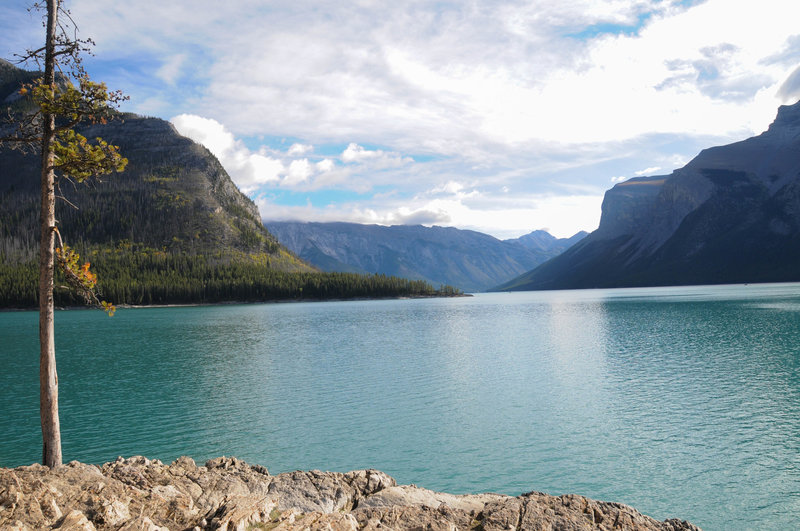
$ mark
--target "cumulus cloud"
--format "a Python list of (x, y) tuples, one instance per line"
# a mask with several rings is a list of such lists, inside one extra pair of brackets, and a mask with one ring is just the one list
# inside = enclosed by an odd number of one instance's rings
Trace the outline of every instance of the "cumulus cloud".
[(365, 148), (354, 143), (350, 143), (341, 155), (342, 160), (345, 162), (354, 162), (377, 157), (380, 154), (376, 151), (370, 151), (365, 149)]
[(313, 146), (307, 144), (295, 143), (288, 148), (287, 153), (290, 156), (301, 156), (313, 151)]
[(182, 114), (172, 118), (171, 122), (180, 133), (203, 145), (215, 155), (237, 185), (245, 192), (250, 192), (260, 185), (277, 181), (284, 169), (281, 161), (260, 153), (253, 153), (240, 141), (236, 140), (232, 133), (226, 129), (223, 125), (215, 120), (189, 114)]
[(321, 172), (325, 173), (329, 172), (333, 170), (335, 165), (331, 159), (326, 158), (316, 163), (317, 170)]
[(312, 166), (306, 158), (292, 161), (289, 166), (288, 172), (283, 182), (285, 184), (292, 185), (306, 181), (313, 173)]
[(409, 167), (414, 159), (397, 153), (378, 149), (370, 150), (351, 142), (339, 157), (312, 158), (305, 156), (298, 158), (303, 154), (309, 154), (314, 150), (311, 145), (296, 143), (284, 151), (262, 146), (256, 151), (250, 149), (219, 121), (190, 114), (182, 114), (173, 118), (172, 123), (180, 133), (206, 146), (219, 160), (242, 191), (251, 195), (271, 187), (295, 190), (316, 191), (328, 189), (344, 189), (364, 193), (397, 180), (396, 171)]

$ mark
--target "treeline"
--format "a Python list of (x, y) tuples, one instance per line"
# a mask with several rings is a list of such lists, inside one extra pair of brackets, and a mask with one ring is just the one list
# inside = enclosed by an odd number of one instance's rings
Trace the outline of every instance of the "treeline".
[[(101, 298), (117, 305), (144, 305), (212, 303), (233, 301), (248, 302), (283, 300), (311, 300), (460, 295), (460, 290), (444, 285), (438, 289), (426, 282), (382, 275), (362, 275), (351, 273), (286, 272), (272, 269), (270, 265), (271, 256), (266, 254), (252, 255), (210, 255), (172, 254), (154, 250), (129, 250), (117, 248), (91, 251), (83, 254), (99, 277), (98, 290)], [(3, 261), (0, 265), (0, 308), (33, 308), (37, 306), (37, 265), (35, 261), (19, 262)], [(79, 306), (82, 301), (67, 289), (57, 289), (55, 294), (57, 306)]]

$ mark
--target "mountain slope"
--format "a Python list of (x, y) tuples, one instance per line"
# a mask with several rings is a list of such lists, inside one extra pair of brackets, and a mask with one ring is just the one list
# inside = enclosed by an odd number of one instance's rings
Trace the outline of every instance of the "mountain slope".
[[(205, 148), (178, 134), (170, 124), (162, 120), (126, 114), (106, 125), (84, 128), (81, 132), (89, 138), (100, 136), (119, 147), (130, 162), (124, 173), (106, 176), (85, 186), (62, 180), (59, 187), (63, 200), (56, 206), (59, 229), (66, 242), (70, 244), (115, 246), (122, 242), (173, 252), (222, 252), (263, 253), (269, 255), (278, 269), (311, 271), (309, 267), (286, 251), (262, 225), (255, 204), (240, 192), (219, 163)], [(25, 155), (6, 149), (0, 151), (0, 224), (3, 228), (0, 240), (0, 253), (10, 259), (19, 255), (24, 258), (35, 252), (38, 209), (38, 158), (34, 155)]]
[[(322, 273), (292, 254), (265, 229), (255, 204), (240, 192), (215, 157), (206, 148), (182, 136), (167, 121), (122, 113), (107, 124), (81, 127), (80, 132), (90, 139), (99, 136), (118, 147), (129, 162), (126, 170), (79, 186), (63, 178), (59, 182), (56, 216), (63, 242), (78, 250), (100, 278), (98, 285), (103, 297), (119, 304), (153, 304), (286, 299), (308, 299), (434, 295), (431, 285), (399, 279)], [(0, 307), (33, 307), (36, 303), (39, 197), (39, 160), (35, 153), (24, 154), (0, 145)], [(38, 76), (0, 60), (0, 114), (21, 113), (32, 108), (29, 99), (19, 97), (19, 85)], [(66, 305), (79, 302), (68, 292), (60, 290), (56, 294), (57, 304)], [(12, 126), (0, 123), (0, 137), (10, 132)]]
[[(266, 226), (284, 245), (304, 259), (325, 271), (350, 271), (376, 273), (426, 280), (434, 284), (450, 284), (467, 291), (482, 291), (533, 267), (558, 254), (568, 244), (568, 240), (558, 240), (545, 232), (517, 240), (501, 241), (488, 235), (472, 231), (441, 227), (364, 225), (348, 223), (267, 222)], [(530, 245), (529, 241), (536, 241), (537, 245)]]
[[(166, 121), (129, 114), (121, 114), (106, 125), (84, 126), (79, 131), (88, 138), (101, 137), (118, 146), (129, 162), (126, 171), (93, 180), (87, 186), (76, 185), (65, 179), (59, 180), (57, 216), (60, 231), (66, 242), (87, 245), (117, 245), (121, 240), (161, 250), (185, 252), (227, 252), (264, 253), (272, 257), (276, 268), (288, 270), (312, 270), (289, 253), (263, 228), (256, 205), (240, 192), (215, 157), (204, 147), (182, 136)], [(24, 257), (38, 246), (39, 160), (35, 152), (27, 155), (0, 145), (0, 253), (8, 259)], [(19, 84), (32, 81), (39, 73), (24, 71), (0, 59), (0, 110), (16, 113), (30, 108), (30, 100), (19, 95)], [(13, 127), (0, 125), (7, 132)]]
[(618, 184), (605, 194), (599, 228), (565, 253), (497, 289), (520, 290), (784, 281), (800, 281), (800, 106), (799, 102), (791, 106), (782, 106), (770, 128), (760, 135), (740, 142), (704, 150), (687, 165), (668, 176), (637, 178)]

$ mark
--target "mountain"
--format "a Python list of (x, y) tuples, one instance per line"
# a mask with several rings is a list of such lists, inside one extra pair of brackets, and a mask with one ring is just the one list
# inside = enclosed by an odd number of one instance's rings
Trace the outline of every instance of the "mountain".
[[(332, 298), (432, 294), (432, 286), (400, 280), (324, 274), (291, 253), (264, 227), (255, 203), (240, 192), (216, 158), (204, 147), (179, 134), (168, 121), (131, 114), (119, 114), (107, 124), (80, 127), (80, 132), (88, 138), (100, 137), (117, 146), (129, 162), (125, 171), (78, 185), (66, 179), (59, 180), (56, 216), (63, 242), (78, 250), (98, 275), (102, 295), (116, 303), (153, 304), (297, 298)], [(35, 153), (25, 154), (0, 145), (0, 306), (28, 307), (35, 305), (39, 223), (39, 158)], [(15, 115), (30, 110), (32, 103), (19, 95), (19, 86), (39, 76), (0, 60), (0, 116)], [(58, 304), (76, 303), (70, 294), (57, 292)], [(0, 137), (10, 133), (12, 127), (0, 121)]]
[(733, 144), (706, 149), (685, 166), (669, 175), (637, 178), (618, 184), (605, 193), (599, 228), (564, 253), (533, 270), (496, 288), (502, 290), (524, 290), (669, 285), (800, 281), (800, 107), (799, 103), (780, 107), (775, 120), (763, 134)]
[[(58, 192), (62, 199), (57, 205), (57, 216), (60, 232), (68, 244), (78, 240), (87, 245), (99, 244), (110, 245), (125, 240), (157, 249), (192, 252), (198, 251), (264, 253), (271, 255), (278, 269), (311, 271), (309, 267), (288, 253), (263, 226), (256, 205), (240, 192), (218, 161), (206, 148), (179, 134), (168, 121), (129, 114), (121, 114), (107, 124), (83, 127), (80, 132), (88, 138), (102, 137), (117, 146), (130, 163), (125, 172), (101, 177), (85, 187), (62, 179)], [(7, 257), (38, 248), (39, 168), (38, 154), (26, 154), (0, 146), (0, 224), (3, 228), (0, 244), (0, 253)], [(0, 65), (0, 101), (19, 107), (22, 103), (18, 94), (19, 83), (32, 80), (38, 73), (22, 71), (3, 61)]]
[(533, 251), (539, 252), (547, 255), (556, 256), (588, 235), (586, 231), (581, 231), (569, 238), (558, 238), (543, 230), (536, 230), (532, 232), (515, 239), (502, 240), (508, 243), (515, 243), (523, 246)]
[(477, 232), (452, 228), (397, 225), (393, 226), (366, 225), (345, 223), (266, 222), (267, 229), (283, 244), (303, 259), (325, 271), (346, 271), (378, 273), (428, 281), (435, 285), (450, 284), (466, 291), (482, 291), (534, 267), (562, 251), (568, 244), (568, 240), (559, 240), (541, 230), (516, 240), (501, 241), (491, 236)]

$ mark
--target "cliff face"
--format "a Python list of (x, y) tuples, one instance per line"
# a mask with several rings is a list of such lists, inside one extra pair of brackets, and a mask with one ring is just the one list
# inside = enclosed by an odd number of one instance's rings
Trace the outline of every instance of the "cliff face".
[(472, 231), (441, 227), (364, 225), (349, 223), (268, 222), (266, 226), (284, 245), (307, 261), (326, 271), (337, 271), (386, 274), (427, 281), (435, 285), (443, 284), (455, 286), (466, 291), (481, 291), (513, 277), (557, 255), (573, 241), (559, 240), (546, 233), (530, 235), (516, 240), (501, 241), (488, 235)]
[(515, 290), (784, 281), (800, 280), (800, 103), (781, 107), (773, 124), (761, 135), (736, 143), (704, 150), (687, 165), (668, 176), (631, 179), (606, 192), (599, 229), (564, 254), (498, 288)]
[(185, 456), (168, 465), (140, 456), (95, 466), (74, 462), (52, 469), (38, 465), (0, 470), (0, 528), (21, 531), (37, 529), (147, 531), (186, 529), (372, 530), (385, 529), (480, 529), (484, 530), (529, 529), (697, 531), (697, 527), (687, 522), (673, 519), (659, 522), (623, 504), (600, 502), (574, 495), (554, 496), (533, 492), (516, 497), (494, 494), (452, 495), (410, 486), (398, 486), (394, 479), (376, 470), (361, 470), (344, 474), (318, 471), (284, 473), (272, 477), (264, 466), (251, 466), (234, 458), (216, 458), (199, 467)]
[(602, 205), (602, 217), (595, 236), (610, 239), (634, 233), (647, 220), (667, 177), (665, 176), (635, 178), (618, 184), (606, 193)]

